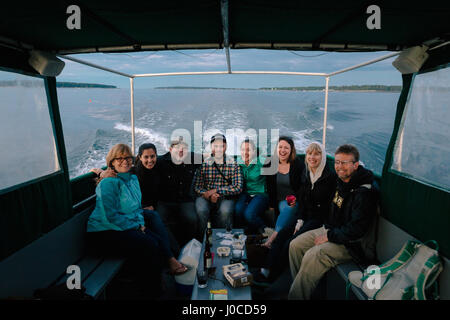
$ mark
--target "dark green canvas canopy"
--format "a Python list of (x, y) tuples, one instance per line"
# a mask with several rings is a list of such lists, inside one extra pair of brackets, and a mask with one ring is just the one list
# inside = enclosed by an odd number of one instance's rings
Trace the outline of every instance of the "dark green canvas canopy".
[[(91, 52), (99, 50), (104, 52), (150, 50), (220, 48), (229, 41), (230, 48), (253, 48), (307, 50), (360, 51), (383, 50), (400, 50), (406, 47), (418, 45), (435, 38), (448, 39), (450, 35), (450, 6), (448, 1), (444, 2), (428, 1), (424, 2), (402, 1), (269, 1), (245, 0), (153, 1), (136, 0), (120, 1), (101, 0), (97, 1), (76, 1), (44, 0), (31, 2), (12, 1), (2, 6), (0, 24), (0, 43), (62, 53)], [(81, 10), (81, 30), (70, 30), (65, 26), (70, 14), (66, 13), (68, 6), (77, 4)], [(374, 3), (380, 7), (381, 29), (368, 30), (366, 22), (372, 13), (367, 13), (367, 8)]]

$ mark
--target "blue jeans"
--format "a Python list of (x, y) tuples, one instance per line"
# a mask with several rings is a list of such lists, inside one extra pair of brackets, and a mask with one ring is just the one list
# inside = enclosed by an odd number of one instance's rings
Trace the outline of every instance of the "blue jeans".
[(294, 223), (297, 218), (298, 204), (298, 203), (293, 207), (288, 206), (286, 199), (278, 202), (279, 210), (279, 215), (277, 219), (275, 227), (275, 231), (279, 232), (282, 229)]
[(199, 235), (203, 240), (203, 234), (206, 228), (208, 219), (210, 216), (210, 211), (214, 208), (218, 209), (217, 210), (211, 220), (211, 223), (215, 225), (214, 227), (219, 228), (225, 228), (228, 222), (232, 223), (235, 200), (230, 200), (220, 199), (215, 205), (202, 197), (197, 197), (195, 204), (199, 220), (199, 225), (200, 227), (198, 231)]
[(235, 216), (238, 223), (243, 225), (247, 224), (252, 233), (256, 232), (264, 228), (265, 225), (263, 219), (261, 218), (267, 208), (268, 208), (269, 200), (268, 196), (264, 195), (256, 195), (252, 197), (247, 193), (242, 193), (236, 203), (235, 208)]

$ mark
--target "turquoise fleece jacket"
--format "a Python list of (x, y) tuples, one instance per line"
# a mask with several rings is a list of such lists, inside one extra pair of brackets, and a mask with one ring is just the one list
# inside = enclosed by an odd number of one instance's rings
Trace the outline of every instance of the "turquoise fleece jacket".
[(141, 206), (141, 193), (139, 183), (136, 175), (129, 173), (118, 173), (116, 178), (105, 178), (99, 184), (96, 189), (96, 207), (88, 219), (87, 228), (87, 232), (94, 232), (110, 230), (122, 231), (132, 229), (137, 229), (140, 225), (144, 225), (144, 219), (142, 214), (143, 210)]

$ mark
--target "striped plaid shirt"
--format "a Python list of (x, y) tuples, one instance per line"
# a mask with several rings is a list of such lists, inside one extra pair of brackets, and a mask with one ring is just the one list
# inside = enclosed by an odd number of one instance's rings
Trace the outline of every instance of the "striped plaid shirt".
[(210, 157), (205, 160), (197, 171), (194, 178), (194, 189), (197, 195), (200, 196), (205, 192), (212, 189), (216, 189), (218, 194), (225, 196), (239, 195), (243, 189), (243, 176), (240, 168), (232, 158), (226, 158), (225, 164), (217, 164), (217, 166), (230, 183), (228, 183), (214, 166), (214, 158)]

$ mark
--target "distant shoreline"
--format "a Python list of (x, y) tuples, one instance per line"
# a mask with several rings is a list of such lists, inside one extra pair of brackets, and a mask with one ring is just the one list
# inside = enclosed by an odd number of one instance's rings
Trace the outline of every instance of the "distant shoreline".
[[(220, 90), (249, 90), (256, 91), (254, 90), (273, 91), (318, 91), (322, 92), (325, 91), (325, 87), (312, 86), (302, 87), (264, 87), (255, 89), (245, 88), (232, 88), (210, 87), (200, 87), (178, 86), (169, 86), (165, 87), (156, 87), (153, 89), (187, 89)], [(371, 85), (354, 85), (350, 86), (330, 86), (329, 89), (330, 92), (335, 92), (339, 91), (344, 92), (352, 92), (356, 91), (361, 92), (400, 92), (402, 87), (400, 86)]]
[(67, 82), (56, 82), (56, 86), (58, 87), (65, 88), (95, 88), (114, 89), (118, 86), (101, 84), (89, 83), (85, 83)]
[[(61, 88), (93, 88), (114, 89), (118, 86), (101, 84), (92, 83), (88, 83), (66, 82), (60, 82), (56, 81), (56, 87)], [(18, 87), (16, 86), (31, 87), (42, 86), (42, 82), (34, 80), (4, 80), (0, 82), (0, 87)]]

